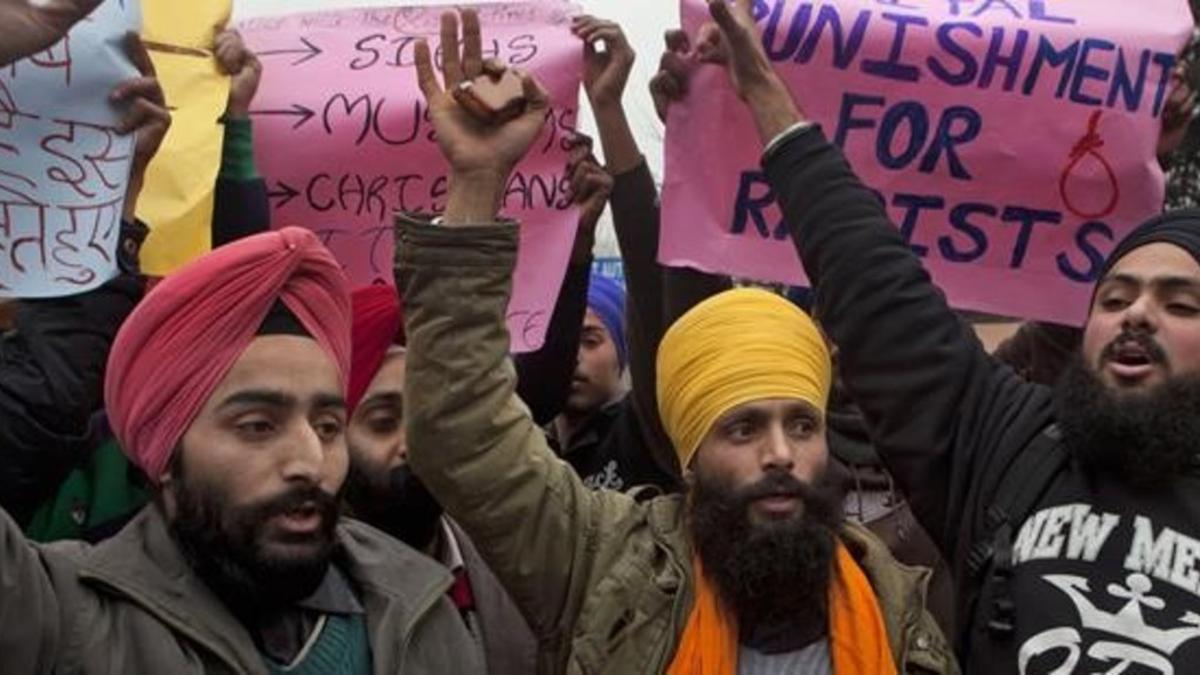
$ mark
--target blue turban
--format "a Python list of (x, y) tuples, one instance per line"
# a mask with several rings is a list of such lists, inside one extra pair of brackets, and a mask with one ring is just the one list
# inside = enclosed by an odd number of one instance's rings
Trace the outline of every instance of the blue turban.
[(590, 277), (588, 296), (588, 306), (597, 316), (608, 332), (615, 346), (621, 370), (625, 369), (627, 362), (627, 347), (625, 339), (625, 292), (622, 286), (611, 278), (593, 273)]

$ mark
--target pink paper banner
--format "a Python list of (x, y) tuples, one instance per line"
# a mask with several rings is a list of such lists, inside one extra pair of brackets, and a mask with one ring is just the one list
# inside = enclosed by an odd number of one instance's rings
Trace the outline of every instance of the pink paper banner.
[[(439, 152), (426, 105), (417, 85), (414, 52), (417, 38), (428, 38), (440, 66), (439, 17), (446, 7), (345, 9), (248, 20), (239, 27), (264, 64), (264, 79), (254, 109), (257, 162), (269, 182), (274, 225), (301, 224), (317, 232), (343, 264), (353, 284), (392, 283), (393, 217), (394, 212), (439, 212), (445, 208), (448, 169)], [(568, 30), (573, 7), (561, 1), (480, 6), (485, 56), (536, 74), (553, 99), (553, 108), (539, 142), (514, 173), (503, 207), (506, 216), (521, 220), (521, 245), (508, 323), (514, 352), (539, 349), (563, 279), (577, 224), (577, 210), (569, 204), (565, 143), (575, 132), (583, 48)]]
[[(1104, 1), (1086, 0), (838, 0), (834, 1), (756, 0), (753, 10), (768, 54), (803, 108), (845, 152), (859, 176), (880, 193), (892, 218), (955, 307), (1041, 320), (1083, 323), (1090, 291), (1104, 257), (1130, 228), (1161, 209), (1165, 184), (1154, 153), (1171, 72), (1192, 28), (1190, 10), (1183, 0)], [(660, 255), (663, 263), (793, 284), (808, 283), (759, 164), (761, 145), (750, 117), (719, 66), (703, 66), (694, 75), (691, 100), (672, 108), (667, 134), (664, 227)], [(704, 0), (682, 0), (683, 25), (692, 33), (709, 18)]]

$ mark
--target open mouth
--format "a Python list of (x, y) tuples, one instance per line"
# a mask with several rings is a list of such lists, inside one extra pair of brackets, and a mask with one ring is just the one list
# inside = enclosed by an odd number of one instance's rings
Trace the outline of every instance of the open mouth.
[(1158, 360), (1142, 345), (1133, 341), (1125, 341), (1116, 345), (1107, 359), (1110, 371), (1121, 379), (1129, 380), (1140, 379), (1150, 374), (1158, 364)]
[(274, 519), (279, 526), (287, 532), (300, 534), (314, 532), (322, 526), (322, 514), (316, 503), (312, 502), (305, 503), (278, 513)]
[(783, 516), (790, 515), (798, 509), (801, 503), (801, 499), (800, 495), (790, 492), (779, 492), (777, 493), (769, 494), (754, 500), (757, 507), (762, 511), (772, 515)]

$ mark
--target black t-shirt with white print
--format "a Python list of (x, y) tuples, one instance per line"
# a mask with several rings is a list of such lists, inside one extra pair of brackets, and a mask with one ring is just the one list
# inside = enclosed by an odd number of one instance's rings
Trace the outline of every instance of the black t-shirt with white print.
[(1018, 531), (1014, 544), (1014, 569), (1010, 596), (1015, 604), (1015, 633), (1006, 637), (993, 634), (977, 620), (972, 637), (971, 661), (964, 671), (968, 673), (1016, 673), (1020, 675), (1064, 675), (1074, 673), (1124, 675), (1200, 675), (1200, 475), (1182, 476), (1173, 486), (1148, 493), (1134, 491), (1111, 478), (1090, 478), (1072, 464), (1052, 485), (1046, 496)]

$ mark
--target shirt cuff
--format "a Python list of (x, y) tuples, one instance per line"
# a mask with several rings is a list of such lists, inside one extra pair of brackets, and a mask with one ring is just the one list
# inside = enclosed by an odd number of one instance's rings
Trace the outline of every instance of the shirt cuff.
[(763, 164), (766, 164), (779, 149), (790, 141), (804, 134), (813, 129), (819, 129), (820, 127), (817, 123), (809, 120), (805, 120), (796, 123), (774, 137), (767, 145), (763, 153), (762, 158)]

